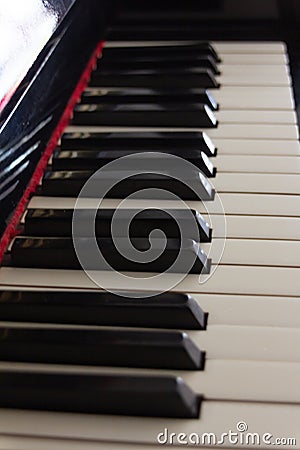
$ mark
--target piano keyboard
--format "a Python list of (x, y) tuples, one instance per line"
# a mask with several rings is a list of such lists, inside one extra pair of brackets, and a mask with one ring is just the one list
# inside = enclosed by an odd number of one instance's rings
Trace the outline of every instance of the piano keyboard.
[[(10, 244), (6, 264), (0, 270), (0, 299), (3, 334), (0, 347), (0, 381), (7, 390), (0, 414), (0, 449), (64, 449), (73, 448), (119, 450), (159, 448), (162, 441), (180, 447), (180, 432), (187, 439), (195, 434), (212, 433), (219, 437), (230, 429), (243, 435), (237, 426), (243, 421), (249, 432), (296, 439), (295, 448), (300, 448), (300, 387), (300, 355), (297, 343), (300, 339), (300, 227), (300, 158), (299, 137), (286, 49), (283, 43), (215, 42), (211, 44), (218, 57), (216, 75), (200, 68), (203, 86), (194, 85), (188, 95), (180, 80), (179, 101), (174, 114), (174, 94), (161, 82), (165, 68), (157, 69), (160, 76), (152, 77), (144, 67), (143, 77), (136, 77), (136, 67), (151, 61), (151, 47), (173, 47), (174, 42), (111, 42), (104, 48), (102, 72), (100, 59), (96, 74), (75, 111), (73, 122), (62, 137), (61, 146), (49, 162), (48, 172), (36, 194), (31, 198), (21, 224), (25, 231)], [(70, 215), (75, 208), (87, 211), (98, 208), (99, 198), (77, 198), (77, 191), (67, 187), (71, 172), (78, 172), (78, 157), (83, 165), (81, 183), (102, 165), (109, 154), (136, 149), (143, 152), (143, 137), (152, 141), (149, 151), (175, 151), (184, 158), (189, 149), (208, 176), (207, 181), (216, 191), (216, 196), (203, 201), (193, 199), (188, 193), (185, 203), (189, 209), (202, 214), (198, 222), (204, 242), (200, 241), (200, 248), (211, 260), (210, 273), (168, 273), (160, 278), (159, 270), (118, 273), (112, 271), (75, 270), (67, 264), (61, 269), (57, 248), (61, 248), (64, 258), (69, 248), (63, 239), (70, 237)], [(179, 200), (152, 198), (122, 200), (124, 196), (103, 199), (100, 208), (135, 210), (185, 211), (186, 206)], [(129, 310), (113, 297), (105, 302), (109, 312), (97, 303), (105, 290), (153, 295), (169, 290), (170, 299), (157, 298), (162, 312), (148, 297), (146, 314), (133, 300), (123, 299)], [(125, 68), (123, 78), (109, 59), (109, 55), (123, 55), (129, 50), (141, 54), (133, 47), (148, 48), (132, 70)], [(201, 108), (204, 124), (190, 125), (182, 116), (195, 104), (197, 93), (210, 101), (209, 110)], [(162, 126), (152, 113), (145, 119), (152, 103), (163, 118)], [(235, 445), (225, 440), (227, 448), (242, 448), (242, 440)], [(193, 48), (194, 43), (178, 42), (176, 46)], [(44, 342), (48, 351), (41, 352), (39, 342)], [(74, 304), (73, 314), (68, 314), (68, 304)], [(169, 100), (164, 105), (158, 98), (163, 95)], [(94, 115), (92, 125), (87, 122), (91, 111)], [(61, 394), (61, 399), (51, 390), (56, 387)], [(25, 233), (34, 225), (36, 234)], [(146, 228), (146, 220), (135, 229)], [(205, 93), (207, 79), (211, 93)], [(268, 448), (268, 442), (260, 442), (262, 448)], [(177, 49), (177, 58), (185, 53)], [(167, 223), (167, 235), (173, 233)], [(57, 245), (52, 254), (49, 245)], [(174, 139), (169, 148), (167, 139)], [(42, 267), (34, 261), (35, 254)]]

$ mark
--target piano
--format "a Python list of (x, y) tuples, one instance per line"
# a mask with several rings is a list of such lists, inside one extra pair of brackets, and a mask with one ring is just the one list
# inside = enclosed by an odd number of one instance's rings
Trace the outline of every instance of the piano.
[(1, 5), (0, 19), (9, 48), (0, 52), (0, 257), (0, 449), (154, 450), (161, 447), (300, 448), (300, 351), (300, 240), (299, 51), (299, 6), (296, 0), (252, 0), (250, 5), (234, 0), (160, 2), (59, 0), (20, 2), (12, 0)]

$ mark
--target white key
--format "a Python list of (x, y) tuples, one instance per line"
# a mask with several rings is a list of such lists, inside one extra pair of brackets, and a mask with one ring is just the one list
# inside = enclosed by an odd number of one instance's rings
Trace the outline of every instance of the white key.
[(253, 86), (222, 86), (218, 89), (209, 89), (215, 99), (221, 106), (221, 111), (230, 109), (237, 110), (289, 110), (293, 111), (295, 106), (292, 90), (289, 86), (278, 87), (270, 86)]
[[(221, 193), (219, 197), (223, 205), (226, 214), (243, 215), (267, 216), (300, 217), (300, 196), (288, 195), (283, 195), (279, 196), (275, 195), (233, 193)], [(36, 196), (29, 202), (29, 207), (35, 208), (42, 204), (49, 208), (74, 208), (76, 203), (76, 198), (40, 197)], [(189, 208), (194, 209), (204, 214), (208, 212), (211, 214), (220, 214), (219, 206), (215, 202), (207, 202), (187, 201), (186, 203)], [(126, 203), (128, 208), (154, 208), (153, 200), (144, 199), (146, 200), (128, 200)], [(165, 201), (155, 200), (155, 207), (164, 209), (173, 208), (183, 208), (182, 204), (172, 201)], [(120, 206), (121, 199), (104, 199), (101, 203), (101, 207), (106, 208), (115, 208)], [(80, 205), (80, 207), (87, 208), (97, 208), (99, 204), (99, 199), (85, 199)]]
[(283, 42), (251, 42), (243, 41), (239, 42), (233, 41), (212, 41), (211, 44), (213, 46), (217, 53), (224, 54), (234, 54), (234, 53), (238, 54), (242, 53), (243, 54), (249, 53), (250, 54), (286, 54), (286, 44)]
[[(261, 239), (284, 240), (300, 240), (300, 232), (299, 221), (297, 217), (279, 217), (249, 216), (227, 215), (226, 218), (226, 236), (225, 236), (223, 227), (224, 219), (222, 215), (216, 214), (209, 215), (203, 214), (205, 219), (213, 229), (213, 238), (224, 238), (226, 237), (230, 239), (238, 238), (247, 239)], [(59, 199), (59, 204), (54, 203), (49, 203), (48, 199), (44, 202), (44, 197), (34, 197), (28, 207), (43, 208), (41, 209), (53, 208), (64, 209), (68, 208), (69, 202), (65, 203)], [(22, 223), (25, 221), (26, 214), (23, 217)]]
[[(226, 215), (226, 237), (223, 230), (224, 219), (222, 215), (218, 214), (208, 215), (204, 213), (203, 216), (213, 229), (213, 238), (226, 238), (262, 239), (300, 240), (300, 232), (299, 221), (297, 217), (258, 216), (242, 215)], [(56, 203), (54, 197), (46, 197), (34, 197), (28, 207), (45, 209), (50, 208), (67, 209), (70, 205), (69, 201), (64, 202), (65, 199), (61, 199)], [(22, 221), (24, 223), (26, 213)]]
[[(300, 240), (300, 232), (299, 221), (297, 217), (258, 216), (242, 215), (226, 215), (226, 238), (260, 239), (291, 240)], [(45, 209), (50, 208), (66, 209), (75, 205), (70, 206), (69, 199), (38, 197), (33, 197), (28, 207)], [(213, 229), (213, 238), (225, 238), (223, 227), (224, 220), (222, 215), (214, 214), (209, 215), (203, 214), (205, 219)]]
[[(58, 439), (38, 438), (10, 437), (6, 435), (6, 436), (2, 438), (2, 443), (0, 443), (0, 449), (7, 450), (74, 450), (78, 449), (82, 450), (83, 442), (85, 450), (135, 450), (133, 449), (142, 450), (156, 450), (160, 447), (153, 444), (154, 445), (145, 445), (137, 443), (136, 444), (132, 443), (127, 444), (123, 443), (94, 442), (81, 440), (81, 444), (78, 440), (67, 439)], [(202, 450), (208, 450), (208, 448), (202, 446)], [(233, 450), (230, 446), (226, 449)]]
[(274, 125), (264, 124), (224, 124), (220, 123), (217, 128), (207, 129), (203, 128), (207, 133), (212, 140), (212, 141), (216, 138), (245, 139), (299, 139), (298, 131), (298, 127), (295, 125), (284, 125), (278, 124)]
[[(299, 297), (300, 287), (300, 268), (243, 266), (219, 265), (214, 272), (214, 265), (208, 280), (201, 276), (199, 281), (199, 275), (187, 275), (178, 283), (178, 274), (166, 274), (158, 280), (152, 277), (148, 278), (148, 274), (132, 272), (127, 276), (121, 278), (112, 272), (98, 272), (94, 275), (100, 283), (101, 289), (116, 290), (135, 290), (156, 292), (157, 291), (164, 292), (172, 286), (179, 292), (218, 294), (257, 295)], [(10, 287), (34, 287), (45, 288), (86, 289), (98, 290), (100, 285), (93, 281), (82, 270), (31, 269), (3, 267), (0, 270), (0, 285), (3, 289)]]
[[(208, 316), (208, 324), (210, 328), (213, 325), (221, 325), (267, 327), (290, 328), (300, 329), (300, 303), (298, 299), (290, 297), (237, 295), (235, 294), (190, 294)], [(29, 290), (38, 291), (41, 289), (35, 286), (31, 288), (21, 287), (25, 291)], [(7, 289), (12, 291), (19, 288), (10, 285)], [(56, 291), (57, 288), (49, 288), (48, 291)], [(70, 289), (67, 291), (76, 291), (76, 289)]]
[(213, 360), (247, 360), (260, 361), (295, 362), (300, 363), (300, 352), (295, 347), (295, 343), (300, 341), (300, 329), (289, 328), (245, 326), (238, 325), (234, 326), (208, 324), (207, 328), (204, 332), (188, 331), (188, 335), (201, 350), (206, 352), (206, 361)]
[(300, 174), (300, 158), (292, 156), (277, 156), (273, 157), (260, 155), (218, 155), (215, 161), (219, 171), (223, 173), (232, 172), (244, 173), (242, 172), (251, 173), (284, 174)]
[(182, 288), (187, 291), (189, 286), (190, 291), (208, 293), (230, 293), (254, 295), (269, 295), (290, 296), (299, 297), (300, 287), (300, 280), (299, 282), (300, 270), (296, 268), (270, 267), (240, 266), (220, 265), (208, 280), (199, 287), (198, 281), (191, 276), (191, 278), (187, 277), (178, 287)]
[(260, 155), (283, 156), (296, 156), (300, 157), (300, 145), (298, 141), (294, 140), (258, 140), (230, 139), (222, 139), (214, 138), (214, 143), (218, 151), (218, 155), (228, 154), (239, 155)]
[[(279, 41), (275, 42), (255, 41), (252, 42), (248, 41), (212, 41), (211, 44), (219, 54), (224, 54), (230, 53), (231, 54), (237, 53), (250, 54), (286, 54), (286, 43)], [(146, 41), (141, 40), (139, 41), (129, 41), (123, 40), (121, 41), (111, 41), (105, 42), (105, 47), (109, 48), (118, 47), (134, 47), (138, 46), (143, 47), (151, 46), (186, 45), (198, 43), (200, 41), (194, 40), (186, 40), (170, 41), (166, 40)]]
[[(275, 438), (287, 437), (294, 438), (296, 443), (292, 448), (299, 449), (300, 431), (297, 425), (300, 420), (300, 408), (296, 405), (231, 402), (203, 401), (201, 408), (201, 415), (200, 419), (186, 420), (151, 418), (85, 415), (66, 413), (55, 413), (35, 411), (6, 410), (0, 409), (0, 433), (4, 432), (3, 449), (10, 450), (78, 450), (86, 449), (91, 450), (152, 450), (160, 448), (162, 444), (158, 444), (157, 437), (166, 428), (169, 434), (173, 432), (188, 434), (195, 433), (199, 434), (211, 432), (217, 433), (218, 441), (222, 434), (230, 431), (236, 432), (238, 423), (243, 421), (247, 424), (248, 432), (260, 434), (260, 448), (269, 449)], [(50, 445), (44, 448), (39, 445), (43, 436), (51, 440)], [(271, 444), (263, 440), (263, 436), (268, 432), (272, 434)], [(22, 443), (20, 447), (15, 447), (15, 442), (19, 442), (17, 436), (22, 436)], [(232, 448), (246, 448), (241, 443), (237, 443)], [(230, 443), (225, 441), (226, 448), (231, 448)], [(32, 440), (29, 436), (35, 436), (41, 438)], [(211, 443), (208, 448), (216, 447)], [(63, 441), (58, 441), (57, 437), (61, 437)], [(206, 449), (205, 444), (206, 440), (201, 448)], [(34, 446), (27, 445), (28, 442)], [(13, 437), (8, 439), (8, 435)], [(7, 443), (12, 447), (7, 447)]]
[[(234, 86), (254, 86), (260, 87), (264, 86), (269, 87), (289, 87), (292, 83), (291, 78), (289, 73), (288, 66), (274, 65), (259, 66), (253, 65), (241, 65), (243, 66), (226, 64), (220, 64), (218, 67), (220, 74), (215, 76), (216, 80), (221, 84), (221, 87)], [(110, 89), (110, 90), (114, 89), (113, 85)]]
[[(221, 193), (220, 196), (226, 214), (251, 215), (276, 216), (291, 216), (300, 217), (300, 196), (288, 195), (283, 195), (279, 196), (275, 195), (251, 194), (241, 194)], [(208, 202), (199, 203), (195, 202), (194, 207), (199, 208), (199, 212), (205, 212), (207, 208), (210, 213), (218, 213), (218, 209), (215, 202), (210, 203)], [(190, 205), (192, 208), (192, 203)]]
[(222, 110), (231, 109), (253, 109), (255, 110), (259, 109), (284, 110), (294, 110), (294, 103), (293, 94), (290, 88), (286, 87), (240, 87), (236, 86), (234, 87), (225, 86), (218, 89), (213, 89), (211, 90), (216, 101), (222, 106)]
[(236, 65), (251, 64), (258, 65), (262, 64), (266, 65), (267, 64), (274, 64), (283, 65), (288, 64), (288, 58), (286, 54), (259, 54), (261, 53), (253, 54), (243, 54), (225, 53), (220, 55), (223, 64), (238, 64)]
[[(300, 329), (292, 328), (255, 326), (239, 325), (219, 325), (209, 324), (205, 331), (183, 330), (201, 350), (206, 352), (206, 360), (236, 360), (255, 361), (300, 362), (300, 352), (295, 351), (294, 344), (300, 340)], [(0, 322), (1, 327), (15, 328), (20, 329), (33, 328), (37, 330), (41, 330), (48, 328), (55, 330), (65, 329), (65, 325), (47, 324), (27, 324), (16, 322)], [(100, 327), (82, 326), (74, 325), (67, 328), (82, 329), (82, 330), (91, 329), (98, 330)], [(120, 327), (105, 327), (112, 331), (119, 331)]]
[(217, 191), (218, 193), (225, 192), (253, 193), (274, 194), (293, 194), (298, 195), (300, 192), (299, 188), (300, 186), (300, 178), (298, 174), (289, 174), (265, 173), (267, 174), (259, 173), (240, 173), (244, 171), (240, 169), (239, 173), (226, 172), (226, 173), (218, 172), (215, 178), (211, 179), (212, 183)]
[[(226, 239), (224, 251), (220, 260), (220, 245), (215, 238), (212, 243), (201, 243), (200, 247), (211, 259), (214, 265), (220, 264), (225, 266), (230, 265), (245, 266), (249, 265), (253, 266), (284, 267), (291, 267), (300, 268), (300, 262), (299, 258), (300, 250), (300, 241), (275, 240), (276, 242), (271, 240), (239, 239)], [(13, 244), (13, 239), (11, 244)]]
[(221, 76), (216, 76), (216, 79), (221, 86), (221, 87), (230, 86), (271, 86), (276, 87), (289, 86), (292, 84), (289, 75), (283, 75), (285, 76), (274, 74), (273, 75), (254, 73), (256, 74), (234, 74), (226, 75), (221, 72)]
[[(210, 182), (218, 193), (248, 193), (277, 194), (298, 195), (300, 192), (300, 179), (297, 173), (292, 174), (276, 173), (272, 168), (268, 168), (271, 173), (267, 171), (264, 175), (263, 167), (254, 168), (248, 167), (233, 167), (231, 173), (229, 167), (226, 172), (219, 171), (220, 165), (217, 163), (218, 171), (215, 177), (210, 179)], [(246, 173), (250, 171), (255, 173)], [(277, 170), (281, 170), (279, 166)], [(283, 167), (281, 171), (285, 171)], [(297, 167), (294, 167), (295, 171)]]
[(268, 111), (256, 110), (258, 111), (250, 110), (227, 110), (222, 108), (221, 110), (213, 112), (218, 121), (222, 124), (226, 124), (231, 123), (236, 124), (241, 123), (248, 124), (252, 123), (261, 124), (297, 124), (297, 119), (295, 111)]
[[(256, 239), (285, 240), (300, 240), (300, 234), (299, 219), (295, 217), (278, 217), (250, 216), (226, 215), (226, 234), (227, 238)], [(204, 214), (205, 219), (213, 226), (213, 238), (224, 238), (223, 225), (223, 217), (220, 215), (212, 215), (208, 216)]]
[[(203, 131), (207, 132), (208, 136), (214, 141), (215, 138), (228, 139), (269, 139), (273, 140), (275, 139), (298, 140), (298, 129), (296, 125), (290, 125), (278, 124), (274, 125), (266, 124), (219, 124), (218, 128), (176, 128), (176, 131)], [(148, 128), (122, 127), (80, 126), (68, 126), (65, 132), (99, 132), (112, 131), (110, 132), (119, 131), (125, 132), (134, 131), (174, 131), (170, 128)]]
[[(235, 239), (227, 238), (225, 245), (224, 252), (220, 261), (220, 265), (241, 265), (291, 267), (300, 267), (300, 241), (275, 240), (277, 241), (270, 240), (240, 239)], [(208, 255), (208, 251), (213, 264), (218, 264), (219, 260), (219, 246), (215, 239), (210, 243), (201, 243), (201, 247)]]
[(259, 74), (260, 75), (270, 76), (271, 79), (274, 76), (278, 77), (283, 76), (284, 77), (290, 75), (289, 65), (276, 65), (268, 64), (264, 65), (264, 64), (257, 65), (249, 64), (237, 65), (223, 64), (218, 64), (218, 68), (222, 76), (237, 75), (245, 75), (248, 73), (251, 77)]
[(101, 367), (90, 367), (37, 364), (8, 363), (4, 362), (0, 363), (0, 370), (9, 370), (13, 368), (20, 371), (33, 370), (51, 373), (75, 373), (85, 373), (143, 375), (170, 375), (182, 378), (196, 393), (203, 394), (207, 400), (241, 401), (286, 402), (300, 405), (300, 389), (298, 380), (300, 375), (300, 363), (271, 361), (221, 360), (206, 360), (206, 366), (204, 371), (190, 371), (146, 369), (136, 369)]
[(258, 296), (214, 294), (193, 294), (192, 296), (199, 304), (204, 311), (208, 312), (208, 326), (216, 324), (223, 325), (243, 325), (252, 326), (296, 328), (300, 329), (300, 301), (296, 298), (275, 296), (271, 297)]

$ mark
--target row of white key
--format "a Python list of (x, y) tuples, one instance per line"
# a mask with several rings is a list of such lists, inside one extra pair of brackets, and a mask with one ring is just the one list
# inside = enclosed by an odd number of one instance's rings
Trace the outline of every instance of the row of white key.
[[(264, 54), (268, 55), (273, 54), (286, 54), (287, 50), (285, 43), (280, 41), (225, 41), (211, 41), (210, 43), (221, 57), (225, 54)], [(139, 47), (155, 46), (176, 45), (197, 44), (199, 41), (192, 40), (170, 41), (166, 40), (162, 41), (153, 41), (149, 40), (145, 41), (129, 41), (123, 40), (121, 41), (110, 41), (105, 43), (105, 47), (109, 48), (118, 47), (128, 47), (132, 46)]]
[(157, 131), (161, 132), (168, 131), (179, 131), (177, 132), (187, 131), (194, 132), (205, 131), (213, 141), (216, 139), (243, 139), (247, 140), (256, 139), (269, 139), (274, 140), (278, 139), (285, 140), (298, 140), (298, 128), (294, 123), (290, 124), (279, 124), (277, 123), (273, 125), (267, 123), (263, 124), (249, 123), (245, 122), (236, 124), (230, 123), (219, 124), (218, 128), (176, 128), (176, 130), (167, 128), (150, 127), (137, 129), (136, 127), (124, 127), (84, 126), (75, 127), (74, 125), (68, 127), (66, 132), (74, 132), (76, 131), (84, 133), (101, 132), (110, 132), (120, 131), (124, 132), (135, 131)]
[[(270, 444), (262, 441), (262, 437), (267, 433), (272, 434), (271, 445), (278, 438), (294, 438), (296, 443), (292, 448), (299, 449), (300, 431), (295, 425), (300, 421), (300, 409), (296, 405), (252, 403), (208, 401), (202, 403), (201, 420), (163, 420), (152, 418), (141, 418), (101, 416), (101, 420), (96, 416), (90, 415), (80, 416), (72, 414), (54, 414), (28, 411), (25, 416), (21, 411), (0, 411), (1, 422), (0, 431), (5, 430), (5, 434), (0, 445), (0, 450), (36, 450), (52, 450), (56, 449), (63, 450), (76, 449), (99, 450), (153, 450), (161, 447), (157, 441), (157, 436), (166, 428), (169, 432), (184, 433), (188, 435), (195, 433), (199, 434), (213, 432), (220, 438), (222, 434), (229, 431), (236, 432), (238, 423), (244, 421), (249, 427), (249, 432), (256, 433), (261, 437), (259, 448), (265, 449), (270, 448)], [(35, 431), (36, 439), (27, 438), (32, 424), (36, 424)], [(227, 448), (242, 448), (245, 446), (239, 442), (231, 446), (229, 442)], [(16, 435), (16, 429), (22, 437), (18, 439)], [(182, 448), (182, 446), (177, 446), (175, 441), (174, 448)], [(205, 447), (204, 443), (203, 449), (211, 448), (212, 446)], [(9, 439), (8, 434), (15, 437)], [(38, 439), (43, 437), (48, 439)]]

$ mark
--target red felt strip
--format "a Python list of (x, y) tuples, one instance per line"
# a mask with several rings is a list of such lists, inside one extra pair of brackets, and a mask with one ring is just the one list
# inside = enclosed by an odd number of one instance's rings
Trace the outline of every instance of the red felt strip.
[(37, 166), (29, 184), (28, 185), (14, 213), (12, 218), (5, 231), (0, 241), (0, 264), (7, 247), (14, 236), (19, 233), (17, 229), (20, 219), (24, 212), (29, 199), (32, 193), (34, 193), (45, 170), (49, 159), (57, 145), (61, 135), (71, 120), (74, 107), (80, 98), (83, 91), (89, 82), (92, 70), (95, 68), (97, 60), (102, 52), (104, 42), (100, 42), (97, 47), (90, 60), (77, 85), (56, 128), (53, 133), (46, 149)]

